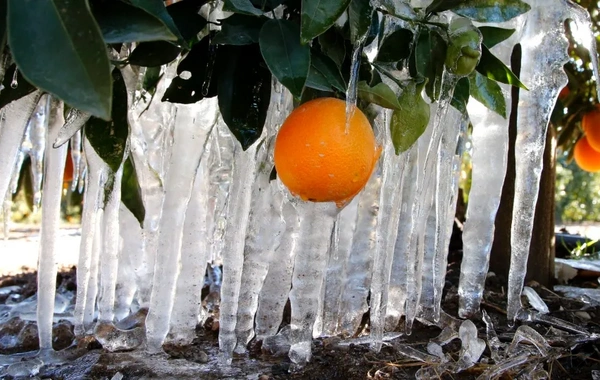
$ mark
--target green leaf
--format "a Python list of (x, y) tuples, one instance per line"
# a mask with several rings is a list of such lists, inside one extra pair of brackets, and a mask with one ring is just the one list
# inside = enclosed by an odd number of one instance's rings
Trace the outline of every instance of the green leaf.
[(469, 100), (470, 92), (470, 85), (468, 77), (462, 77), (457, 83), (454, 89), (453, 97), (450, 104), (454, 107), (464, 115), (467, 115), (467, 105)]
[(160, 72), (162, 67), (148, 67), (145, 72), (142, 86), (144, 90), (145, 90), (151, 94), (154, 95), (158, 84), (162, 76)]
[(302, 0), (301, 15), (301, 39), (304, 44), (308, 43), (314, 38), (320, 35), (329, 29), (348, 7), (350, 0), (337, 0), (333, 1), (321, 0)]
[(110, 73), (110, 65), (100, 31), (91, 14), (86, 1), (52, 0), (41, 1), (35, 0), (8, 0), (8, 39), (13, 57), (24, 77), (35, 86), (53, 94), (71, 106), (108, 120), (111, 114), (112, 81)]
[(249, 15), (259, 16), (263, 15), (263, 12), (255, 7), (250, 0), (224, 0), (223, 10), (238, 13)]
[(462, 3), (466, 1), (464, 0), (434, 0), (426, 9), (426, 13), (437, 13), (442, 12), (446, 10), (452, 9), (456, 7)]
[(219, 49), (218, 65), (221, 71), (218, 81), (218, 103), (223, 119), (244, 150), (248, 149), (261, 135), (270, 101), (271, 87), (271, 74), (264, 64), (257, 44), (240, 46), (226, 45)]
[(497, 113), (506, 119), (506, 101), (504, 96), (500, 87), (496, 82), (491, 80), (477, 72), (473, 72), (469, 77), (470, 87), (470, 95), (489, 109)]
[(165, 7), (163, 0), (129, 0), (131, 4), (145, 11), (161, 21), (171, 32), (177, 39), (181, 41), (184, 39), (177, 26), (173, 19)]
[(305, 85), (307, 87), (322, 91), (331, 91), (331, 86), (329, 82), (325, 76), (313, 66), (310, 66), (309, 73)]
[(252, 4), (257, 8), (263, 11), (264, 12), (269, 12), (285, 2), (285, 0), (251, 0)]
[(442, 77), (444, 70), (444, 64), (446, 56), (447, 44), (443, 37), (436, 30), (422, 29), (417, 38), (416, 43), (409, 61), (409, 68), (411, 76), (416, 79), (427, 79), (426, 92), (430, 99), (437, 100), (441, 91)]
[(507, 29), (495, 27), (487, 26), (480, 26), (479, 29), (483, 37), (483, 44), (490, 49), (494, 46), (512, 36), (516, 29)]
[(177, 58), (182, 49), (166, 41), (153, 41), (151, 42), (143, 42), (137, 45), (133, 52), (129, 55), (128, 60), (129, 64), (148, 67), (154, 67), (163, 65), (171, 62)]
[(372, 22), (373, 8), (369, 0), (351, 0), (348, 9), (350, 36), (352, 43), (356, 43), (368, 33)]
[(359, 98), (367, 102), (376, 104), (382, 107), (397, 110), (401, 110), (402, 108), (394, 91), (389, 86), (382, 82), (370, 88), (366, 81), (360, 81), (357, 86), (357, 91)]
[(326, 78), (331, 87), (336, 89), (341, 92), (345, 92), (347, 87), (346, 83), (338, 68), (334, 62), (328, 57), (324, 55), (319, 53), (318, 51), (312, 50), (311, 53), (311, 66), (315, 68)]
[(527, 88), (519, 79), (502, 61), (492, 54), (488, 48), (484, 45), (482, 45), (482, 55), (479, 63), (476, 68), (477, 71), (490, 79), (522, 88), (523, 89), (528, 90)]
[(310, 50), (308, 46), (300, 44), (299, 31), (299, 26), (291, 21), (274, 19), (266, 22), (262, 27), (259, 38), (260, 50), (265, 61), (271, 72), (282, 84), (288, 88), (294, 97), (300, 98), (310, 66)]
[(115, 68), (112, 74), (114, 79), (113, 102), (111, 121), (106, 121), (92, 116), (88, 121), (84, 129), (85, 135), (96, 152), (106, 163), (113, 172), (116, 173), (123, 161), (129, 133), (127, 90), (122, 76), (120, 70)]
[(237, 45), (246, 45), (259, 42), (260, 31), (263, 25), (269, 19), (265, 17), (257, 17), (240, 14), (235, 14), (223, 20), (220, 20), (222, 25), (221, 31), (216, 34), (212, 42), (214, 44)]
[(423, 99), (421, 95), (422, 90), (425, 83), (417, 85), (413, 80), (404, 89), (398, 100), (401, 109), (393, 111), (390, 127), (392, 141), (397, 155), (409, 149), (418, 139), (426, 129), (430, 118), (430, 106)]
[(507, 21), (527, 12), (531, 9), (530, 5), (520, 0), (466, 0), (457, 6), (450, 9), (455, 13), (479, 22), (492, 23), (498, 23)]
[(199, 11), (202, 6), (208, 2), (208, 0), (183, 0), (169, 5), (166, 9), (187, 45), (189, 48), (198, 41), (197, 38), (198, 34), (206, 27), (207, 23), (206, 19), (199, 14)]
[(343, 37), (339, 34), (335, 28), (330, 28), (328, 31), (318, 37), (318, 41), (322, 52), (330, 58), (335, 63), (338, 68), (341, 68), (345, 58), (346, 52), (345, 45)]
[[(121, 1), (107, 1), (93, 7), (93, 13), (95, 18), (99, 25), (106, 43), (117, 43), (138, 42), (162, 40), (169, 40), (174, 41), (178, 39), (161, 20), (142, 9), (128, 4)], [(67, 0), (61, 0), (61, 2), (67, 2)]]
[(6, 71), (2, 83), (3, 89), (0, 93), (0, 108), (1, 108), (13, 101), (21, 98), (35, 91), (36, 87), (32, 85), (24, 78), (19, 70), (17, 70), (17, 79), (15, 88), (12, 87), (16, 65), (12, 64)]
[[(3, 52), (6, 44), (7, 36), (7, 3), (6, 1), (2, 1), (1, 3), (0, 1), (0, 52)], [(0, 80), (2, 79), (1, 77)]]
[(132, 158), (129, 156), (124, 162), (121, 186), (121, 200), (125, 206), (129, 209), (139, 222), (141, 227), (143, 228), (143, 224), (145, 217), (145, 207), (143, 201), (141, 189), (137, 176)]
[(206, 97), (212, 97), (217, 95), (217, 84), (218, 68), (215, 64), (220, 47), (216, 45), (212, 45), (209, 43), (211, 36), (205, 36), (199, 43), (195, 44), (187, 55), (179, 64), (177, 68), (178, 77), (174, 78), (161, 100), (175, 103), (186, 104), (195, 103)]
[(400, 28), (388, 35), (381, 43), (376, 60), (380, 62), (396, 62), (409, 57), (411, 53), (411, 47), (413, 39), (413, 32), (407, 29)]

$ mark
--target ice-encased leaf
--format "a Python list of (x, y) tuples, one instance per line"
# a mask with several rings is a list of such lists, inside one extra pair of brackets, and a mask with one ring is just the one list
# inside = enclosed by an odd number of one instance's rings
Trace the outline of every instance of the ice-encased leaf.
[(372, 22), (373, 6), (369, 0), (351, 0), (348, 9), (351, 42), (355, 43), (368, 33)]
[[(102, 32), (105, 43), (121, 43), (166, 40), (174, 41), (178, 39), (176, 35), (159, 19), (145, 10), (121, 1), (111, 1), (98, 4), (92, 8), (94, 16)], [(85, 7), (85, 3), (81, 4)]]
[(418, 85), (414, 82), (410, 82), (398, 99), (401, 109), (393, 112), (390, 124), (392, 142), (393, 142), (396, 154), (399, 154), (409, 149), (424, 132), (428, 124), (430, 117), (430, 106), (422, 99), (421, 93), (425, 82)]
[(328, 30), (336, 21), (348, 7), (350, 0), (326, 1), (302, 0), (301, 15), (301, 36), (302, 42), (306, 44), (316, 37)]
[(128, 157), (125, 162), (123, 168), (123, 172), (121, 186), (121, 200), (126, 207), (131, 211), (142, 227), (145, 216), (145, 208), (142, 197), (141, 188), (137, 176), (133, 161), (131, 157)]
[(476, 68), (477, 71), (490, 79), (503, 83), (519, 87), (526, 90), (529, 90), (510, 69), (499, 59), (491, 53), (488, 47), (482, 44), (482, 55), (479, 63)]
[(389, 86), (382, 82), (379, 83), (373, 87), (369, 86), (366, 81), (360, 81), (357, 87), (358, 95), (362, 100), (379, 105), (382, 107), (397, 110), (401, 110), (402, 108), (395, 93)]
[(249, 15), (260, 16), (264, 13), (255, 7), (250, 0), (224, 0), (223, 10), (238, 13)]
[(382, 62), (396, 62), (409, 57), (411, 52), (410, 48), (413, 40), (413, 32), (407, 29), (401, 28), (396, 30), (387, 36), (385, 38), (381, 43), (376, 60)]
[(218, 98), (219, 106), (223, 119), (244, 150), (248, 149), (260, 136), (263, 129), (270, 100), (271, 88), (271, 73), (264, 66), (258, 44), (240, 46), (224, 46), (219, 50), (218, 65), (220, 72), (218, 83)]
[(470, 95), (491, 110), (506, 118), (506, 102), (501, 88), (496, 82), (484, 76), (478, 72), (474, 72), (469, 76), (470, 88)]
[(261, 29), (259, 40), (260, 50), (264, 59), (272, 74), (285, 86), (286, 86), (295, 97), (300, 98), (310, 66), (310, 50), (308, 46), (300, 44), (299, 29), (298, 25), (291, 21), (274, 19), (266, 22)]
[(526, 3), (520, 0), (435, 0), (426, 9), (426, 13), (434, 12), (438, 13), (446, 10), (450, 10), (462, 16), (467, 17), (479, 22), (500, 22), (507, 21), (529, 11), (531, 7)]
[(88, 121), (84, 129), (85, 135), (96, 152), (106, 163), (115, 174), (121, 165), (125, 152), (129, 130), (127, 112), (128, 114), (127, 90), (122, 76), (119, 69), (113, 69), (114, 84), (113, 97), (113, 108), (110, 122), (92, 116)]
[(130, 64), (139, 66), (152, 67), (160, 66), (166, 64), (175, 60), (181, 51), (182, 49), (166, 41), (150, 41), (139, 43), (130, 55), (129, 54), (128, 60)]
[(9, 0), (8, 5), (8, 39), (14, 59), (25, 78), (37, 87), (53, 94), (72, 106), (89, 112), (100, 118), (109, 119), (111, 112), (112, 80), (110, 76), (109, 61), (100, 31), (90, 12), (87, 2), (73, 2), (65, 0), (35, 1)]
[(444, 64), (446, 57), (447, 44), (443, 37), (435, 30), (422, 30), (419, 34), (416, 40), (416, 45), (409, 60), (409, 67), (410, 73), (413, 78), (427, 78), (428, 82), (425, 89), (427, 94), (433, 101), (439, 99), (442, 82), (442, 75), (444, 71)]
[(454, 90), (453, 97), (451, 101), (451, 105), (459, 111), (465, 115), (467, 114), (467, 105), (469, 100), (470, 92), (470, 83), (468, 77), (462, 77), (457, 83)]
[(246, 45), (258, 42), (260, 31), (263, 25), (269, 19), (265, 17), (255, 17), (242, 14), (233, 14), (233, 15), (221, 21), (221, 30), (215, 36), (212, 43), (216, 44), (235, 45)]
[(499, 43), (507, 39), (515, 33), (515, 29), (508, 29), (496, 27), (486, 26), (481, 26), (477, 29), (479, 29), (483, 37), (483, 44), (487, 46), (490, 49)]
[(165, 7), (163, 0), (130, 0), (131, 4), (137, 7), (142, 9), (148, 13), (152, 15), (161, 21), (179, 40), (183, 40), (183, 37), (173, 19), (170, 14)]

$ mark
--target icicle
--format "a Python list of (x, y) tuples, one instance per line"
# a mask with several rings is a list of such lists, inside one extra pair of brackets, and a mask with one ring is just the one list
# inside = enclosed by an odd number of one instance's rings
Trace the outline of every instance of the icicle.
[(147, 348), (149, 352), (160, 352), (165, 338), (168, 333), (177, 279), (186, 209), (191, 195), (194, 179), (210, 132), (215, 124), (217, 107), (216, 98), (204, 100), (196, 105), (184, 106), (178, 106), (175, 122), (173, 151), (178, 153), (171, 155), (168, 171), (164, 182), (165, 190), (165, 195), (159, 229), (158, 250), (152, 290), (148, 315), (146, 320)]
[[(418, 317), (427, 322), (433, 321), (434, 291), (434, 261), (437, 223), (436, 212), (436, 201), (434, 196), (432, 196), (427, 207), (428, 211), (423, 240), (423, 252), (421, 274), (421, 287), (418, 313)], [(437, 177), (435, 185), (437, 188)], [(437, 162), (436, 167), (437, 170)]]
[(515, 192), (511, 232), (511, 265), (509, 271), (507, 317), (509, 321), (514, 320), (522, 306), (520, 298), (526, 272), (535, 212), (539, 189), (539, 182), (542, 170), (546, 134), (550, 117), (560, 89), (566, 85), (568, 79), (562, 67), (568, 60), (567, 50), (568, 42), (564, 34), (563, 23), (566, 18), (571, 17), (567, 0), (558, 1), (550, 7), (546, 1), (532, 0), (529, 4), (533, 7), (527, 14), (527, 21), (523, 36), (520, 41), (522, 47), (521, 80), (528, 87), (529, 91), (519, 91), (519, 109), (517, 121), (517, 134), (515, 146), (516, 165)]
[(81, 155), (81, 130), (76, 132), (71, 138), (70, 143), (70, 150), (73, 167), (73, 178), (71, 188), (72, 191), (75, 191), (78, 187), (78, 183), (80, 179), (80, 175)]
[(59, 147), (64, 144), (72, 138), (75, 134), (81, 130), (81, 129), (90, 118), (91, 114), (90, 113), (73, 108), (71, 108), (66, 118), (65, 124), (54, 141), (53, 142), (53, 147)]
[(6, 194), (11, 180), (11, 175), (24, 134), (29, 119), (41, 95), (41, 91), (36, 91), (5, 106), (0, 112), (0, 153), (0, 186), (0, 199), (4, 200)]
[(346, 130), (348, 130), (353, 115), (356, 107), (358, 78), (363, 48), (363, 45), (366, 35), (361, 37), (361, 39), (354, 44), (351, 61), (350, 79), (346, 93)]
[(32, 117), (31, 121), (30, 138), (32, 145), (29, 155), (31, 162), (31, 169), (33, 193), (33, 200), (34, 210), (40, 206), (43, 174), (43, 161), (46, 148), (46, 137), (48, 122), (48, 109), (50, 102), (50, 96), (44, 95), (39, 101)]
[(300, 221), (299, 241), (295, 245), (296, 251), (292, 282), (292, 289), (289, 296), (292, 310), (291, 323), (291, 345), (289, 355), (291, 361), (297, 365), (301, 365), (310, 360), (311, 352), (312, 332), (319, 304), (319, 298), (321, 294), (321, 285), (327, 262), (327, 255), (333, 226), (338, 210), (334, 203), (302, 203), (297, 204)]
[[(38, 297), (37, 314), (37, 322), (41, 352), (52, 351), (52, 330), (56, 285), (56, 257), (57, 253), (56, 244), (60, 218), (60, 207), (62, 192), (62, 182), (67, 149), (63, 147), (54, 150), (48, 142), (46, 149), (47, 153), (45, 158), (44, 173), (44, 193), (42, 204), (44, 211), (42, 215), (42, 224), (40, 240), (40, 251), (38, 265), (38, 283), (37, 293)], [(52, 141), (64, 123), (63, 106), (62, 101), (52, 100), (49, 112), (48, 135), (47, 142)]]

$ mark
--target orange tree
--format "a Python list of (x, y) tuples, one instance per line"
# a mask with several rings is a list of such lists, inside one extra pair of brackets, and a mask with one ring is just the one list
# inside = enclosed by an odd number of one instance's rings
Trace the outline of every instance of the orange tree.
[[(504, 100), (497, 82), (518, 83), (514, 74), (487, 49), (515, 32), (488, 25), (475, 27), (471, 21), (491, 24), (508, 20), (528, 11), (530, 6), (520, 0), (435, 0), (425, 9), (390, 0), (382, 0), (375, 9), (369, 0), (225, 0), (221, 3), (198, 0), (168, 1), (155, 0), (6, 0), (0, 6), (2, 45), (8, 59), (0, 99), (0, 107), (38, 88), (63, 100), (69, 107), (93, 115), (83, 131), (96, 151), (115, 172), (125, 161), (124, 201), (139, 219), (143, 218), (143, 209), (131, 160), (125, 160), (129, 130), (127, 122), (127, 91), (119, 68), (125, 65), (144, 67), (144, 91), (151, 95), (165, 64), (177, 64), (177, 75), (164, 95), (163, 101), (186, 104), (217, 96), (222, 118), (245, 150), (261, 136), (270, 99), (271, 77), (275, 78), (289, 90), (299, 104), (318, 97), (345, 98), (353, 67), (357, 67), (358, 106), (363, 109), (371, 103), (394, 110), (390, 134), (398, 154), (410, 147), (423, 132), (429, 120), (428, 104), (422, 99), (422, 90), (434, 102), (440, 99), (442, 77), (446, 70), (458, 80), (451, 90), (453, 106), (465, 113), (469, 95), (506, 117)], [(231, 14), (226, 18), (210, 21), (202, 16), (201, 8), (220, 6)], [(360, 48), (377, 40), (377, 56), (370, 61)], [(449, 24), (439, 13), (448, 10), (459, 16)], [(124, 57), (118, 53), (125, 50), (131, 52)], [(403, 70), (411, 75), (398, 76)], [(19, 86), (11, 86), (15, 77)], [(352, 65), (354, 51), (357, 65)]]

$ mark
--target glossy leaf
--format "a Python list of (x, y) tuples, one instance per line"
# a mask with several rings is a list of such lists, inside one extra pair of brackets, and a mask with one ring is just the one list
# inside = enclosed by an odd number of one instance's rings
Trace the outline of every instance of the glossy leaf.
[(411, 52), (411, 47), (413, 39), (413, 33), (407, 29), (401, 28), (396, 30), (387, 36), (383, 40), (380, 46), (376, 60), (382, 62), (395, 62), (409, 57)]
[(106, 121), (92, 116), (88, 121), (84, 129), (85, 135), (96, 152), (106, 163), (113, 172), (117, 172), (123, 161), (129, 133), (127, 95), (127, 90), (122, 76), (119, 69), (114, 69), (112, 74), (114, 81), (113, 107), (111, 117), (111, 121)]
[(187, 47), (190, 47), (197, 42), (197, 35), (206, 27), (207, 23), (206, 19), (199, 14), (199, 11), (202, 6), (208, 2), (208, 0), (183, 0), (169, 5), (166, 9), (187, 45)]
[(310, 50), (308, 46), (300, 44), (299, 31), (299, 26), (291, 21), (274, 19), (266, 22), (261, 29), (259, 40), (260, 44), (260, 50), (264, 59), (272, 74), (285, 86), (286, 86), (295, 97), (300, 98), (310, 66)]
[(490, 49), (494, 46), (503, 41), (507, 39), (515, 33), (515, 29), (507, 29), (495, 27), (485, 26), (480, 26), (479, 29), (483, 37), (483, 44)]
[(13, 57), (24, 77), (35, 86), (51, 93), (61, 99), (67, 104), (105, 119), (109, 119), (111, 114), (112, 82), (109, 62), (101, 33), (91, 14), (86, 1), (52, 0), (41, 1), (35, 0), (8, 0), (8, 39)]
[(451, 8), (453, 12), (476, 21), (490, 23), (498, 23), (510, 20), (530, 10), (531, 9), (530, 5), (520, 0), (466, 0), (455, 7)]
[(215, 44), (238, 45), (246, 45), (259, 42), (260, 31), (263, 25), (269, 19), (265, 17), (257, 17), (240, 14), (233, 14), (233, 15), (221, 21), (222, 26), (221, 31), (216, 34), (212, 42)]
[(139, 183), (132, 158), (129, 156), (124, 162), (121, 186), (121, 200), (125, 206), (129, 209), (139, 222), (141, 227), (143, 228), (143, 224), (145, 217), (145, 207), (143, 201), (140, 184)]
[(143, 42), (137, 45), (128, 58), (128, 62), (133, 65), (152, 67), (160, 66), (171, 62), (177, 58), (182, 49), (166, 41), (153, 41), (151, 42)]
[(499, 59), (493, 55), (485, 45), (482, 45), (482, 55), (479, 63), (476, 69), (477, 71), (490, 79), (500, 82), (516, 86), (526, 90), (528, 89), (511, 70)]
[(348, 13), (350, 33), (351, 42), (356, 43), (368, 33), (372, 22), (373, 9), (370, 0), (351, 0), (348, 9)]
[(404, 89), (398, 100), (400, 105), (400, 109), (393, 112), (390, 124), (391, 138), (397, 155), (409, 149), (418, 139), (424, 132), (428, 124), (430, 117), (430, 106), (423, 99), (421, 95), (424, 83), (418, 85), (412, 80)]
[(442, 12), (446, 10), (452, 9), (465, 2), (465, 0), (434, 0), (426, 9), (426, 13), (437, 13)]
[(423, 29), (419, 34), (409, 62), (410, 73), (413, 78), (422, 79), (427, 79), (426, 90), (427, 95), (433, 100), (438, 100), (441, 89), (442, 78), (444, 67), (444, 63), (446, 56), (447, 45), (443, 37), (437, 32), (433, 30)]
[(210, 36), (207, 36), (198, 43), (193, 46), (191, 51), (187, 55), (179, 64), (177, 68), (178, 77), (175, 77), (163, 96), (162, 101), (185, 104), (195, 103), (206, 97), (214, 97), (217, 93), (217, 85), (218, 67), (215, 65), (219, 48), (219, 46), (209, 44)]
[(302, 0), (301, 15), (301, 41), (306, 44), (329, 29), (348, 7), (350, 0), (321, 1), (322, 0)]
[(221, 73), (218, 80), (218, 103), (223, 119), (244, 150), (248, 149), (261, 135), (270, 101), (271, 87), (271, 74), (262, 61), (258, 45), (251, 45), (237, 46), (225, 45), (219, 51), (219, 58), (218, 63)]
[(331, 28), (326, 32), (318, 37), (318, 41), (322, 52), (330, 58), (337, 66), (339, 68), (341, 67), (344, 61), (346, 54), (346, 50), (344, 40), (342, 36), (334, 29), (336, 28)]
[(255, 7), (250, 0), (224, 0), (223, 10), (238, 13), (249, 15), (260, 16), (264, 13)]
[(470, 94), (470, 85), (468, 77), (462, 77), (457, 83), (454, 90), (453, 97), (450, 104), (464, 115), (467, 115), (467, 105), (469, 100)]
[(178, 39), (166, 25), (159, 19), (142, 9), (128, 4), (121, 1), (105, 1), (93, 7), (93, 13), (95, 18), (99, 25), (106, 43), (117, 43), (138, 42), (162, 40), (167, 40), (174, 41)]
[(376, 104), (382, 107), (397, 110), (402, 110), (401, 106), (395, 93), (389, 86), (384, 83), (379, 83), (373, 87), (369, 86), (366, 81), (360, 81), (357, 86), (357, 92), (360, 99), (370, 103)]
[(153, 16), (158, 19), (176, 36), (178, 40), (183, 40), (183, 37), (173, 19), (167, 10), (164, 4), (163, 0), (129, 0), (131, 4), (137, 7), (142, 9)]
[(264, 12), (269, 12), (285, 2), (285, 0), (251, 0), (252, 4), (257, 8), (263, 11)]
[(336, 89), (341, 92), (345, 92), (347, 88), (347, 85), (344, 79), (335, 63), (328, 57), (318, 52), (313, 50), (311, 53), (311, 66), (317, 69), (327, 80), (331, 87)]
[(0, 93), (0, 108), (1, 108), (13, 101), (21, 98), (35, 91), (36, 87), (30, 84), (22, 75), (20, 71), (17, 71), (17, 85), (14, 89), (12, 85), (14, 77), (14, 73), (16, 68), (16, 64), (12, 64), (6, 71), (2, 83), (3, 89)]
[(506, 101), (500, 87), (496, 82), (491, 80), (477, 72), (473, 72), (469, 77), (470, 87), (470, 95), (489, 109), (497, 113), (506, 119)]
[(331, 86), (329, 82), (325, 76), (312, 65), (309, 70), (309, 73), (306, 81), (305, 86), (310, 88), (322, 91), (331, 91)]

